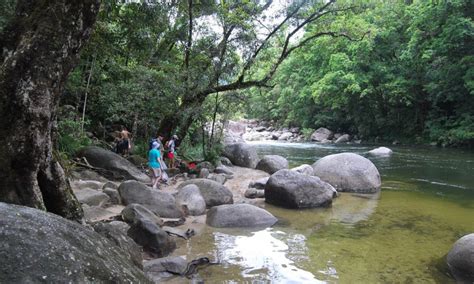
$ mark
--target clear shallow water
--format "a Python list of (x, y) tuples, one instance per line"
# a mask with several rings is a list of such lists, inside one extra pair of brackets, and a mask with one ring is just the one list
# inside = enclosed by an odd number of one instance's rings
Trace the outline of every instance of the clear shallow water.
[(404, 147), (390, 147), (395, 153), (390, 157), (371, 157), (366, 154), (373, 146), (342, 146), (292, 143), (280, 143), (264, 144), (254, 143), (260, 155), (278, 154), (288, 158), (292, 167), (305, 163), (309, 164), (326, 155), (343, 152), (354, 152), (367, 157), (374, 162), (382, 175), (382, 192), (377, 196), (344, 194), (335, 200), (331, 209), (289, 210), (268, 205), (264, 206), (281, 221), (270, 229), (252, 231), (205, 228), (203, 233), (191, 239), (177, 254), (185, 254), (189, 257), (209, 255), (223, 264), (209, 267), (200, 271), (200, 277), (210, 283), (240, 283), (246, 281), (256, 283), (401, 283), (448, 283), (453, 282), (445, 270), (444, 257), (459, 236), (474, 232), (474, 151), (451, 149)]

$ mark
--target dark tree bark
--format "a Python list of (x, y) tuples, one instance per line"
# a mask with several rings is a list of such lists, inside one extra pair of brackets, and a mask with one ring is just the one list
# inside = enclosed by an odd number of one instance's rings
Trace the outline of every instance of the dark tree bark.
[(90, 34), (99, 9), (100, 0), (18, 0), (15, 16), (3, 31), (0, 37), (0, 188), (0, 201), (24, 205), (49, 211), (70, 219), (80, 219), (83, 214), (82, 210), (73, 193), (61, 167), (53, 156), (53, 142), (56, 131), (56, 112), (60, 95), (68, 75), (77, 62), (79, 52)]

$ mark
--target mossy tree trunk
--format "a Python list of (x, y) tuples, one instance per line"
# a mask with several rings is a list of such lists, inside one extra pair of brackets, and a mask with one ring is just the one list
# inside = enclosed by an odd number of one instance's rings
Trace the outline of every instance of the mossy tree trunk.
[(54, 137), (56, 132), (56, 112), (60, 95), (68, 75), (77, 62), (79, 52), (90, 34), (99, 9), (100, 0), (18, 0), (14, 18), (5, 28), (0, 36), (0, 201), (24, 205), (49, 211), (70, 219), (80, 219), (83, 215), (82, 210), (74, 195), (61, 167), (52, 154)]

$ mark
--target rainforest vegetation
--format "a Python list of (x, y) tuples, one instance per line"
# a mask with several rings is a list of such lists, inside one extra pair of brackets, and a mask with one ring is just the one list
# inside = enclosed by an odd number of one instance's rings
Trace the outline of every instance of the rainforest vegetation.
[[(92, 143), (91, 137), (110, 141), (109, 133), (123, 124), (132, 132), (137, 145), (160, 132), (167, 136), (176, 133), (191, 144), (202, 143), (202, 128), (205, 123), (216, 119), (254, 118), (273, 121), (281, 126), (297, 126), (307, 132), (320, 127), (357, 135), (365, 141), (383, 140), (387, 141), (398, 140), (414, 143), (434, 143), (445, 146), (472, 146), (474, 139), (474, 27), (473, 22), (474, 6), (471, 0), (429, 1), (282, 1), (278, 2), (189, 0), (185, 1), (125, 1), (103, 0), (90, 39), (82, 50), (77, 66), (71, 71), (61, 92), (58, 122), (60, 135), (58, 141), (60, 151), (71, 155), (78, 147)], [(10, 18), (15, 16), (15, 1), (9, 0), (1, 3), (0, 28), (4, 27)]]

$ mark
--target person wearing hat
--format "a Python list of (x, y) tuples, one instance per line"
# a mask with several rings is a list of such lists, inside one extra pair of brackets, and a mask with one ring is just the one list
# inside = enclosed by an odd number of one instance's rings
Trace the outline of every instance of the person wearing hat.
[(153, 189), (157, 189), (157, 185), (158, 185), (161, 178), (161, 165), (160, 167), (161, 154), (159, 149), (160, 145), (158, 142), (154, 141), (152, 144), (152, 149), (149, 151), (148, 156), (148, 164), (152, 171), (152, 187)]
[(169, 163), (168, 167), (170, 168), (174, 168), (174, 164), (176, 152), (176, 140), (178, 140), (178, 136), (177, 135), (173, 135), (172, 137), (167, 143), (168, 150), (167, 157), (169, 159)]

